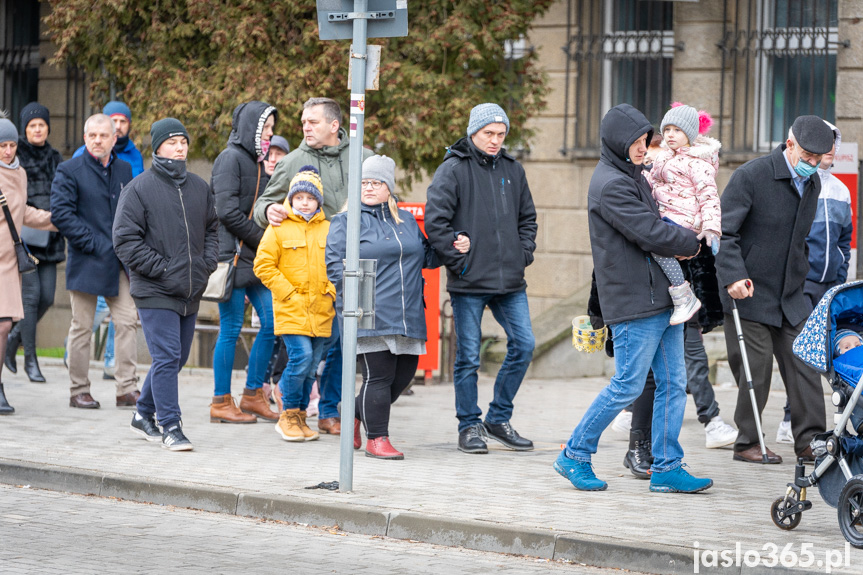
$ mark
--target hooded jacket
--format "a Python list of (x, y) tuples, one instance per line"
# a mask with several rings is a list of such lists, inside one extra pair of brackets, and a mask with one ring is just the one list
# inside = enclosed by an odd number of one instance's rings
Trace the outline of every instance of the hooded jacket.
[(717, 236), (721, 235), (721, 213), (720, 202), (715, 178), (718, 171), (718, 153), (721, 145), (718, 140), (700, 135), (692, 146), (684, 146), (674, 150), (666, 149), (658, 155), (651, 170), (647, 173), (652, 184), (653, 192), (661, 215), (697, 233), (706, 230), (714, 232)]
[(264, 230), (248, 218), (256, 199), (265, 190), (269, 178), (257, 158), (265, 156), (261, 138), (264, 124), (270, 115), (277, 115), (276, 108), (260, 101), (252, 101), (238, 105), (233, 112), (232, 128), (226, 149), (221, 152), (214, 162), (211, 179), (211, 186), (215, 195), (216, 209), (220, 221), (219, 238), (219, 261), (226, 261), (234, 257), (237, 241), (243, 243), (234, 278), (234, 287), (242, 288), (261, 282), (253, 273), (253, 260)]
[(335, 308), (336, 287), (328, 280), (325, 259), (326, 242), (330, 224), (319, 211), (308, 221), (290, 211), (287, 218), (280, 226), (267, 228), (261, 241), (255, 261), (254, 272), (273, 294), (274, 332), (278, 335), (288, 334), (312, 337), (330, 337)]
[(716, 257), (716, 266), (723, 306), (726, 314), (731, 314), (732, 306), (726, 287), (747, 277), (754, 283), (754, 296), (736, 301), (740, 318), (780, 328), (785, 318), (793, 327), (799, 324), (811, 313), (811, 305), (804, 291), (805, 278), (809, 270), (808, 249), (805, 241), (813, 222), (821, 189), (820, 177), (812, 176), (806, 181), (802, 198), (796, 187), (784, 155), (786, 145), (782, 143), (769, 154), (747, 162), (734, 171), (721, 197), (723, 233), (720, 250)]
[(115, 212), (121, 191), (132, 179), (131, 166), (112, 151), (110, 163), (106, 167), (88, 152), (80, 156), (61, 163), (58, 167), (52, 184), (51, 201), (51, 220), (68, 242), (68, 252), (66, 268), (66, 289), (113, 298), (119, 294), (119, 277), (122, 266), (113, 249), (112, 229)]
[[(17, 156), (21, 166), (27, 173), (27, 204), (42, 210), (50, 210), (51, 187), (58, 165), (63, 162), (62, 155), (47, 142), (42, 146), (32, 146), (25, 137), (19, 137)], [(44, 247), (28, 246), (32, 254), (43, 263), (58, 263), (65, 260), (65, 241), (59, 232), (50, 232), (48, 245)]]
[[(819, 168), (818, 173), (821, 180), (821, 191), (819, 195), (817, 211), (807, 239), (810, 269), (806, 279), (814, 282), (827, 284), (842, 283), (846, 281), (851, 252), (851, 242), (853, 230), (850, 192), (843, 182), (829, 171)], [(841, 132), (833, 125), (828, 123), (834, 133), (835, 153), (838, 153), (841, 141)]]
[(695, 255), (700, 244), (694, 232), (662, 221), (648, 183), (642, 172), (642, 166), (633, 164), (629, 159), (629, 148), (645, 133), (649, 142), (653, 132), (652, 126), (640, 111), (627, 104), (621, 104), (611, 109), (601, 121), (601, 156), (590, 181), (588, 193), (588, 220), (595, 275), (605, 323), (609, 325), (653, 316), (672, 308), (672, 302), (668, 290), (670, 283), (653, 259), (651, 253), (669, 257)]
[[(367, 337), (395, 335), (426, 341), (427, 337), (423, 295), (424, 283), (422, 268), (434, 269), (440, 265), (436, 254), (420, 230), (413, 216), (405, 210), (397, 210), (402, 223), (398, 224), (393, 220), (388, 204), (384, 202), (375, 206), (361, 205), (359, 258), (364, 259), (375, 259), (377, 263), (375, 282), (375, 329), (358, 329), (358, 337)], [(347, 212), (342, 212), (333, 217), (327, 241), (326, 254), (327, 273), (330, 280), (336, 286), (338, 295), (336, 305), (340, 322), (343, 321), (343, 260), (346, 256)]]
[[(292, 151), (278, 163), (264, 193), (255, 204), (254, 217), (255, 223), (262, 228), (266, 228), (268, 224), (266, 213), (267, 208), (273, 203), (282, 204), (287, 196), (292, 178), (304, 165), (312, 165), (318, 169), (322, 181), (324, 204), (322, 208), (326, 218), (329, 220), (343, 208), (348, 199), (349, 149), (350, 140), (347, 133), (342, 127), (338, 131), (339, 143), (335, 146), (325, 146), (318, 149), (310, 147), (304, 139), (296, 149)], [(372, 150), (363, 148), (363, 160), (375, 154)]]
[(169, 309), (185, 317), (198, 311), (200, 300), (211, 273), (216, 269), (218, 262), (218, 219), (216, 215), (213, 195), (205, 181), (196, 175), (187, 172), (185, 182), (179, 186), (161, 166), (154, 162), (152, 167), (136, 178), (122, 191), (113, 227), (114, 248), (119, 258), (130, 270), (130, 291), (138, 308)]
[[(429, 239), (447, 269), (447, 291), (462, 293), (511, 293), (525, 289), (524, 269), (533, 262), (537, 229), (536, 212), (523, 167), (503, 149), (497, 156), (490, 156), (480, 150), (465, 136), (449, 148), (443, 163), (439, 166), (427, 191), (425, 229)], [(467, 254), (459, 253), (452, 245), (459, 233), (465, 233), (471, 238), (471, 247)]]

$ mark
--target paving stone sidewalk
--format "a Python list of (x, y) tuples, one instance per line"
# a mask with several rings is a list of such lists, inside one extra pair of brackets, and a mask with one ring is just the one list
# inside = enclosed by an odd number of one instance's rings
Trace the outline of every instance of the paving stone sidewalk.
[[(836, 511), (810, 489), (813, 505), (795, 531), (781, 531), (772, 524), (768, 510), (793, 476), (793, 448), (773, 442), (786, 396), (774, 390), (763, 419), (769, 447), (785, 458), (783, 465), (765, 466), (733, 462), (730, 449), (709, 450), (704, 447), (704, 431), (689, 400), (681, 438), (692, 474), (712, 477), (715, 487), (698, 495), (652, 494), (648, 482), (635, 479), (621, 466), (628, 438), (608, 428), (593, 462), (598, 476), (610, 482), (607, 492), (579, 493), (550, 466), (575, 425), (606, 379), (526, 380), (517, 397), (513, 426), (537, 445), (535, 452), (513, 453), (492, 441), (487, 456), (458, 453), (452, 385), (415, 386), (415, 395), (401, 398), (393, 407), (390, 429), (393, 446), (405, 452), (405, 461), (380, 461), (355, 452), (353, 493), (304, 488), (339, 479), (339, 437), (324, 435), (317, 441), (298, 444), (283, 442), (270, 423), (232, 425), (208, 423), (213, 376), (206, 370), (189, 369), (181, 376), (180, 401), (186, 433), (196, 447), (194, 452), (173, 453), (138, 438), (128, 429), (132, 412), (113, 407), (114, 383), (104, 381), (94, 363), (92, 393), (104, 406), (95, 411), (68, 408), (68, 377), (62, 365), (45, 359), (42, 367), (49, 384), (31, 384), (23, 374), (3, 374), (7, 395), (17, 414), (0, 419), (0, 482), (41, 481), (63, 487), (58, 479), (67, 476), (66, 490), (158, 502), (153, 485), (172, 485), (214, 495), (198, 506), (194, 497), (164, 502), (200, 508), (233, 496), (236, 513), (292, 520), (280, 510), (298, 506), (311, 517), (316, 509), (346, 529), (372, 533), (382, 514), (389, 536), (480, 549), (569, 558), (592, 565), (621, 567), (659, 573), (692, 573), (694, 551), (728, 550), (757, 551), (766, 559), (773, 547), (799, 553), (807, 547), (822, 563), (829, 553), (845, 553), (845, 541), (838, 528)], [(732, 422), (737, 389), (717, 386), (717, 398), (726, 421)], [(850, 548), (848, 566), (834, 567), (833, 573), (861, 573), (863, 551)], [(716, 569), (700, 566), (700, 573), (756, 573), (765, 569), (733, 566)], [(493, 380), (480, 377), (480, 405), (484, 409), (491, 397)], [(793, 573), (826, 573), (826, 564), (804, 568), (794, 565)], [(241, 393), (243, 374), (235, 373), (234, 395)], [(87, 491), (87, 480), (102, 487)]]

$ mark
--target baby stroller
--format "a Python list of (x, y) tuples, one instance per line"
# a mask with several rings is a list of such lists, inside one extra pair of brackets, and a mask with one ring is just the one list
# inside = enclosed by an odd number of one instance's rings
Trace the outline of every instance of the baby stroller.
[[(833, 390), (832, 402), (836, 407), (833, 429), (814, 438), (812, 444), (815, 459), (813, 471), (807, 476), (802, 460), (796, 464), (794, 482), (788, 484), (785, 496), (774, 501), (771, 507), (771, 518), (779, 529), (790, 530), (798, 526), (803, 512), (811, 508), (812, 502), (806, 499), (807, 487), (817, 486), (823, 501), (837, 509), (840, 530), (848, 542), (855, 547), (863, 549), (863, 439), (846, 429), (863, 390), (863, 385), (858, 385), (863, 379), (863, 347), (857, 347), (834, 359), (832, 345), (837, 329), (851, 329), (863, 333), (863, 281), (856, 281), (832, 288), (826, 293), (808, 319), (793, 345), (793, 353), (807, 364), (826, 376)], [(859, 410), (854, 415), (854, 423), (859, 424), (858, 418)]]

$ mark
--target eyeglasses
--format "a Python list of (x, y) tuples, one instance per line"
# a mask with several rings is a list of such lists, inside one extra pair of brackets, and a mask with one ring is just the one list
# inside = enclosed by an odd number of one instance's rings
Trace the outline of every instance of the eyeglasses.
[(379, 190), (383, 184), (383, 181), (373, 180), (361, 180), (361, 188), (364, 189), (370, 186), (374, 190)]

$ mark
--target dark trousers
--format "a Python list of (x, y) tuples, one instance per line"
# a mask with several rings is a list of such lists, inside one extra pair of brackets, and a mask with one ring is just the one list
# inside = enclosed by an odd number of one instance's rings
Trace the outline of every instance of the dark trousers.
[(641, 395), (635, 400), (631, 406), (632, 413), (631, 430), (636, 431), (643, 431), (650, 435), (652, 425), (654, 398), (655, 400), (656, 385), (653, 372), (651, 369), (647, 374), (645, 385)]
[(419, 357), (415, 355), (395, 355), (387, 351), (359, 354), (358, 359), (362, 369), (363, 384), (356, 401), (356, 417), (364, 424), (368, 439), (389, 436), (388, 427), (390, 416), (390, 407), (408, 386), (415, 375)]
[(53, 304), (56, 287), (57, 263), (40, 263), (37, 267), (36, 272), (22, 275), (22, 299), (24, 316), (13, 329), (12, 336), (17, 338), (19, 335), (26, 355), (36, 355), (36, 327), (38, 322)]
[(691, 394), (696, 407), (699, 422), (705, 425), (714, 417), (718, 416), (720, 411), (712, 385), (709, 380), (709, 368), (708, 357), (705, 350), (700, 326), (696, 320), (691, 320), (685, 325), (684, 338), (684, 353), (687, 376), (687, 391)]
[[(792, 350), (792, 342), (804, 325), (792, 326), (785, 320), (780, 328), (742, 319), (741, 322), (759, 415), (763, 412), (769, 394), (773, 360), (775, 356), (791, 407), (791, 422), (796, 454), (802, 452), (809, 444), (814, 435), (825, 431), (826, 423), (824, 398), (820, 375), (794, 356)], [(734, 447), (735, 451), (741, 451), (760, 444), (759, 440), (744, 370), (733, 317), (726, 314), (724, 327), (729, 363), (738, 383), (738, 396), (734, 419), (739, 431)]]
[(180, 421), (181, 413), (178, 401), (178, 374), (187, 361), (194, 335), (197, 314), (182, 316), (172, 310), (160, 309), (139, 309), (138, 312), (152, 362), (137, 402), (137, 411), (144, 418), (157, 414), (159, 425), (165, 428)]

